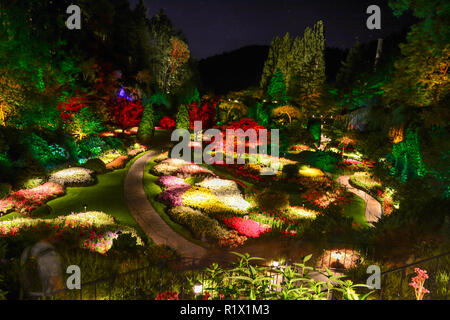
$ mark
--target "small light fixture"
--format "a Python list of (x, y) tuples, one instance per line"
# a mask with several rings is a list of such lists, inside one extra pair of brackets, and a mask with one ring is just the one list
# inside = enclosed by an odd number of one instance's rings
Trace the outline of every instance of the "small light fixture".
[(272, 260), (272, 265), (274, 268), (278, 268), (279, 266), (279, 261), (275, 260), (273, 262)]
[(197, 295), (201, 293), (203, 289), (203, 285), (199, 282), (198, 281), (194, 284), (193, 288), (194, 294)]
[(84, 204), (83, 206), (85, 214), (87, 211), (87, 206), (88, 208), (87, 204)]

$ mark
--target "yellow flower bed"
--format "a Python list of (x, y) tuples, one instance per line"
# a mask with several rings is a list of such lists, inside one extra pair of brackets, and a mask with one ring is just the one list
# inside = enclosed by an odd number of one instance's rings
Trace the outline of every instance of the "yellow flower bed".
[(238, 214), (243, 213), (228, 206), (224, 203), (208, 189), (200, 187), (193, 187), (188, 190), (182, 195), (182, 199), (183, 205), (198, 209), (203, 211), (208, 214), (213, 215), (226, 212), (232, 212)]

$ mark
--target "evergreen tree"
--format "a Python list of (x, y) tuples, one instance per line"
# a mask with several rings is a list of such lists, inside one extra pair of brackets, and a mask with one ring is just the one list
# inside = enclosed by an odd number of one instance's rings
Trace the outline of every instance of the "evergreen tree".
[(277, 100), (280, 102), (285, 101), (286, 101), (286, 87), (283, 72), (279, 69), (277, 69), (277, 70), (271, 79), (270, 83), (268, 87), (267, 93), (269, 97), (272, 101)]
[(184, 129), (189, 130), (190, 126), (189, 115), (188, 109), (186, 106), (186, 105), (181, 104), (179, 107), (176, 117), (176, 128), (179, 129)]
[(154, 129), (155, 123), (153, 105), (147, 98), (143, 98), (144, 110), (143, 115), (139, 126), (138, 133), (137, 137), (140, 142), (144, 144), (148, 144), (154, 135)]
[(358, 68), (361, 63), (361, 46), (359, 42), (357, 42), (354, 47), (350, 49), (345, 60), (341, 62), (342, 65), (336, 77), (336, 86), (339, 90), (347, 93), (357, 77), (358, 73)]

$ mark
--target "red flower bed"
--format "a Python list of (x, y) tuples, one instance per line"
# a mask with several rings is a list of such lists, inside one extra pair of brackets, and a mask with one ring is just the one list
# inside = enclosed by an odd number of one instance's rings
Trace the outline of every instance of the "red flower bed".
[(48, 182), (44, 184), (39, 186), (32, 189), (23, 189), (12, 193), (4, 199), (0, 201), (0, 213), (7, 213), (13, 211), (24, 213), (29, 213), (33, 210), (41, 206), (47, 201), (56, 197), (64, 193), (64, 188), (60, 185), (52, 182)]
[(271, 230), (262, 226), (257, 222), (253, 220), (249, 219), (245, 219), (240, 217), (234, 217), (232, 218), (223, 218), (223, 222), (230, 228), (237, 231), (242, 235), (252, 238), (258, 238), (262, 234)]
[[(254, 129), (257, 134), (257, 141), (256, 146), (262, 145), (262, 141), (260, 139), (261, 130), (265, 130), (265, 128), (257, 123), (254, 119), (248, 118), (243, 118), (243, 119), (236, 121), (231, 122), (227, 124), (220, 126), (213, 127), (221, 130), (224, 138), (226, 137), (226, 130), (229, 129), (236, 130), (241, 128), (244, 132), (250, 129)], [(271, 131), (267, 130), (267, 143), (271, 142), (270, 141), (270, 132)], [(235, 144), (235, 152), (237, 149), (237, 144), (239, 136), (236, 136), (234, 146)], [(249, 147), (251, 141), (246, 141), (245, 144), (246, 147)]]
[(160, 120), (159, 125), (160, 127), (167, 130), (171, 130), (175, 129), (176, 124), (175, 120), (174, 120), (167, 116), (165, 116)]

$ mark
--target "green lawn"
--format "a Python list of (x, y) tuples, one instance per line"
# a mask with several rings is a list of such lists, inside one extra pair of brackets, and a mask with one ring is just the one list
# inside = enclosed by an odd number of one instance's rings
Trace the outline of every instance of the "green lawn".
[(141, 153), (131, 160), (130, 160), (125, 168), (97, 176), (98, 182), (96, 185), (87, 187), (68, 187), (64, 196), (48, 202), (47, 204), (51, 209), (51, 214), (42, 218), (53, 218), (57, 216), (67, 215), (74, 211), (76, 213), (84, 211), (83, 205), (86, 204), (88, 211), (101, 211), (116, 218), (119, 223), (135, 228), (139, 233), (144, 234), (143, 232), (129, 211), (124, 196), (123, 183), (126, 175), (131, 164), (145, 153)]
[(365, 227), (370, 225), (366, 221), (365, 214), (366, 204), (364, 200), (360, 197), (352, 193), (352, 197), (350, 202), (345, 204), (344, 209), (344, 215), (348, 217), (352, 217), (355, 223), (357, 223)]

